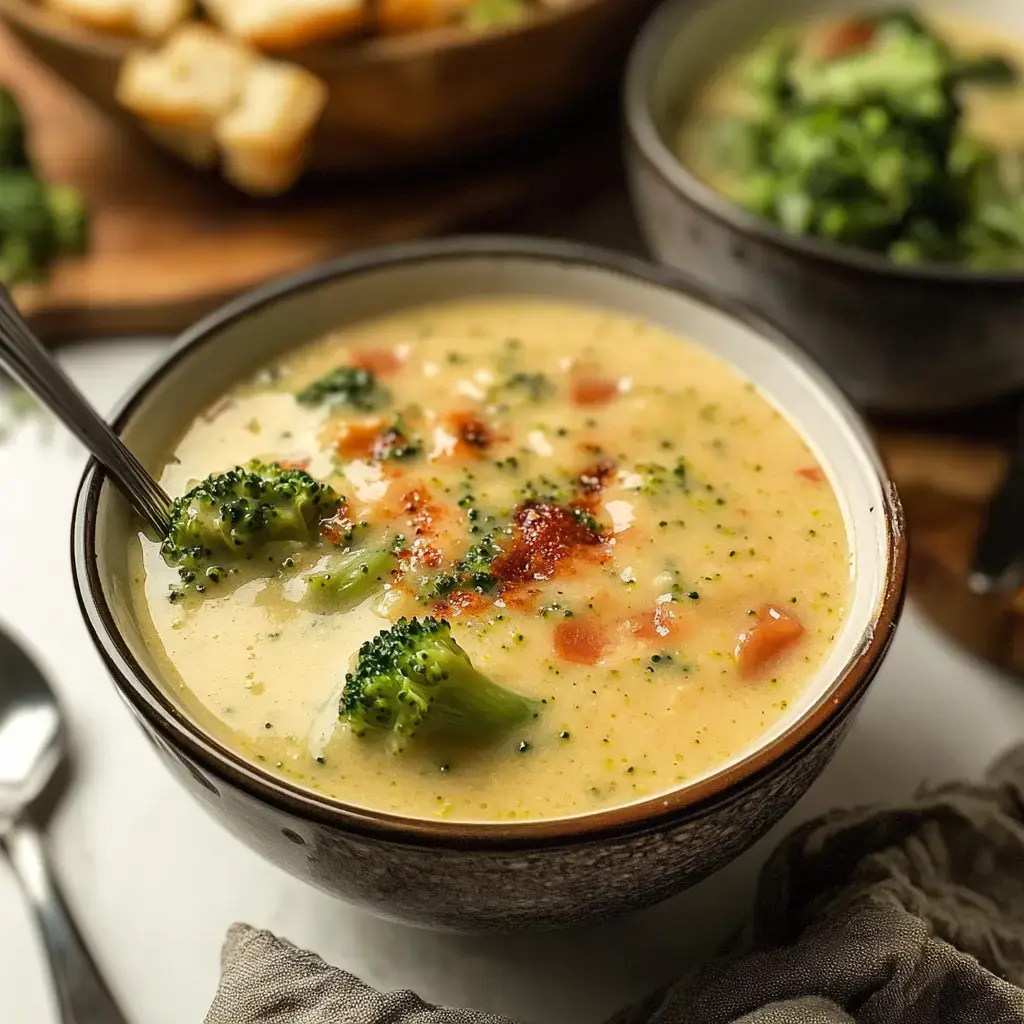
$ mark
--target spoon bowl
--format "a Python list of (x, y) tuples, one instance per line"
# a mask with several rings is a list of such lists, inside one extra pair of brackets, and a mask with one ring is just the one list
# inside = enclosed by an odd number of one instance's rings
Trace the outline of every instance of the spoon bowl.
[(0, 629), (0, 850), (6, 853), (35, 915), (47, 953), (60, 1020), (65, 1024), (125, 1024), (125, 1020), (93, 960), (51, 874), (43, 839), (31, 817), (35, 806), (65, 756), (65, 733), (57, 700), (42, 671), (14, 639)]
[(36, 666), (19, 646), (4, 633), (0, 632), (0, 772), (0, 824), (16, 819), (27, 808), (34, 804), (46, 787), (63, 758), (64, 750), (60, 713), (52, 692)]

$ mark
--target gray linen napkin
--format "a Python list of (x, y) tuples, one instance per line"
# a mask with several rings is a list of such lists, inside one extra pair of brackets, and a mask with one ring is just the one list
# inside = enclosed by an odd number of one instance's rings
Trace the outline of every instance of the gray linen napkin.
[[(753, 920), (741, 951), (712, 963), (614, 1017), (608, 1024), (969, 1024), (1024, 1024), (1024, 745), (1002, 758), (990, 771), (985, 785), (954, 784), (925, 790), (905, 805), (834, 812), (800, 827), (779, 847), (763, 871)], [(384, 994), (266, 932), (238, 924), (231, 929), (223, 951), (221, 984), (205, 1024), (512, 1024), (507, 1019), (475, 1011), (433, 1007), (409, 992)]]

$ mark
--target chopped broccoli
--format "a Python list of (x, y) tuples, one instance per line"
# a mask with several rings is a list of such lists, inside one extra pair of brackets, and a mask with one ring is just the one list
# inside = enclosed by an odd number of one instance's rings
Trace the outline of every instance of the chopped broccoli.
[(351, 366), (341, 366), (332, 370), (296, 394), (297, 401), (305, 405), (315, 406), (327, 403), (337, 408), (350, 408), (362, 411), (372, 411), (382, 407), (390, 401), (390, 395), (387, 389), (380, 385), (373, 371)]
[(490, 569), (496, 557), (503, 552), (496, 539), (502, 535), (502, 530), (495, 530), (467, 550), (466, 554), (455, 565), (452, 571), (443, 573), (428, 580), (421, 595), (428, 600), (440, 599), (458, 590), (474, 590), (480, 593), (486, 593), (493, 589), (497, 582)]
[(63, 252), (83, 252), (86, 246), (86, 213), (84, 203), (78, 192), (67, 186), (49, 186), (38, 177), (32, 168), (27, 152), (23, 117), (10, 90), (0, 88), (0, 282), (7, 286), (44, 279), (53, 260)]
[(412, 738), (469, 743), (486, 741), (539, 715), (540, 703), (502, 687), (475, 669), (466, 653), (452, 637), (449, 622), (429, 617), (420, 620), (403, 618), (362, 645), (355, 658), (352, 671), (347, 674), (339, 711), (357, 736), (373, 733), (390, 739), (394, 752), (401, 752)]
[(557, 390), (555, 386), (545, 374), (538, 372), (520, 372), (511, 373), (504, 381), (492, 387), (489, 398), (492, 403), (513, 407), (518, 407), (536, 404), (553, 395)]
[(395, 554), (387, 547), (377, 549), (353, 549), (329, 554), (320, 568), (305, 576), (306, 587), (302, 602), (310, 610), (320, 613), (342, 612), (357, 606), (390, 581), (390, 575), (396, 563)]
[(771, 34), (751, 55), (744, 80), (743, 115), (723, 118), (710, 136), (709, 156), (721, 168), (721, 189), (736, 202), (792, 234), (821, 238), (880, 253), (902, 263), (959, 262), (975, 267), (1024, 266), (1017, 234), (1022, 180), (1002, 154), (964, 134), (963, 85), (998, 87), (1020, 82), (1020, 67), (996, 54), (959, 59), (945, 39), (912, 11), (901, 9), (837, 24), (831, 45), (823, 49), (813, 32), (803, 44), (794, 32)]
[(217, 563), (221, 560), (250, 559), (269, 543), (285, 541), (310, 542), (317, 538), (319, 524), (334, 515), (342, 499), (329, 485), (319, 482), (302, 470), (282, 468), (278, 463), (263, 464), (255, 459), (247, 465), (210, 476), (174, 502), (171, 515), (171, 529), (160, 550), (167, 564), (178, 567), (183, 583), (194, 583), (201, 572), (212, 582), (218, 581), (223, 571)]

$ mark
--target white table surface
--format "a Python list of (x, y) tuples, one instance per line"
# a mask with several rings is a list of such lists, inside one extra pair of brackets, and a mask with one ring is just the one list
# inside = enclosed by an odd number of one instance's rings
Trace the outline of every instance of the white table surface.
[[(217, 984), (219, 948), (226, 928), (236, 919), (272, 929), (383, 988), (412, 987), (427, 999), (500, 1011), (537, 1024), (597, 1024), (604, 1015), (712, 951), (748, 909), (758, 868), (779, 830), (722, 873), (664, 905), (594, 930), (537, 937), (487, 938), (437, 935), (376, 920), (305, 887), (257, 857), (217, 826), (165, 772), (110, 683), (79, 616), (70, 578), (67, 537), (70, 508), (85, 454), (57, 427), (48, 432), (30, 424), (0, 449), (0, 619), (22, 635), (47, 669), (66, 709), (76, 747), (75, 777), (50, 830), (53, 854), (73, 910), (130, 1019), (138, 1024), (200, 1023)], [(845, 744), (828, 770), (781, 828), (834, 805), (902, 797), (927, 779), (977, 775), (997, 752), (1024, 736), (1024, 687), (998, 675), (953, 648), (909, 607), (894, 645)], [(54, 1019), (36, 940), (14, 881), (0, 864), (0, 1023), (45, 1024)], [(92, 399), (105, 409), (164, 347), (162, 342), (98, 343), (67, 351), (64, 362)]]

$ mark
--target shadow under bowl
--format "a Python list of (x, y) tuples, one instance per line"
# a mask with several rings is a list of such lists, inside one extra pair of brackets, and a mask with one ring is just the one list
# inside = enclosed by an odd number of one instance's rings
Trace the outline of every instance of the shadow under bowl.
[[(770, 316), (807, 350), (856, 403), (871, 410), (901, 413), (931, 412), (973, 405), (1024, 388), (1024, 273), (972, 273), (953, 266), (900, 267), (885, 258), (827, 242), (793, 236), (734, 205), (690, 173), (674, 154), (674, 139), (699, 89), (732, 57), (749, 49), (770, 29), (780, 24), (892, 6), (885, 0), (671, 0), (652, 16), (636, 41), (628, 66), (625, 85), (626, 155), (633, 203), (650, 249), (661, 262), (681, 270)], [(927, 0), (921, 9), (989, 22), (1024, 39), (1024, 10), (1013, 0)]]
[(255, 291), (202, 321), (131, 391), (115, 414), (114, 426), (149, 468), (158, 470), (190, 422), (242, 376), (286, 351), (361, 318), (448, 299), (524, 295), (599, 307), (655, 322), (714, 352), (752, 382), (792, 421), (825, 466), (845, 513), (854, 580), (846, 620), (826, 663), (781, 724), (735, 761), (701, 780), (629, 805), (550, 820), (466, 823), (405, 817), (328, 799), (260, 768), (223, 745), (181, 704), (147, 648), (131, 590), (127, 548), (139, 528), (125, 502), (94, 464), (87, 469), (78, 495), (73, 522), (73, 572), (83, 616), (120, 692), (172, 771), (219, 821), (255, 850), (300, 879), (386, 917), (438, 928), (505, 931), (578, 925), (660, 901), (698, 881), (745, 850), (789, 809), (823, 769), (849, 726), (851, 714), (884, 657), (902, 607), (906, 553), (901, 508), (861, 422), (834, 388), (777, 330), (672, 273), (635, 260), (579, 246), (502, 238), (478, 238), (400, 245), (325, 264)]

